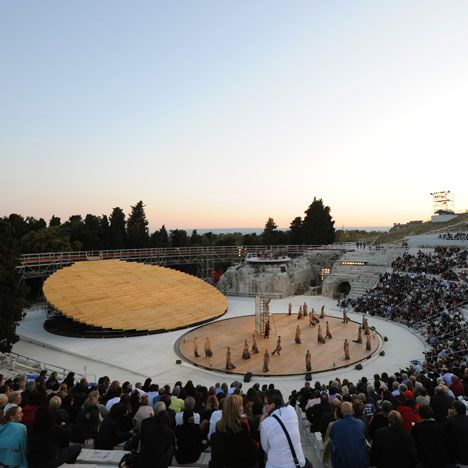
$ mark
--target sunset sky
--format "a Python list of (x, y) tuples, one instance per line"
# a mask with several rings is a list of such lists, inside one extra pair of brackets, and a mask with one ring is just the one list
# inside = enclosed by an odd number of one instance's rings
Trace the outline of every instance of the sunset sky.
[(468, 209), (468, 2), (464, 0), (437, 1), (187, 0), (69, 0), (1, 1), (0, 13), (0, 216), (14, 212), (49, 219), (53, 213), (65, 219), (72, 214), (108, 214), (117, 205), (129, 213), (131, 205), (143, 199), (152, 230), (158, 227), (261, 227), (270, 215), (283, 228), (296, 216), (301, 216), (316, 195), (331, 207), (337, 227), (391, 225), (395, 222), (429, 218), (432, 213), (431, 191), (452, 190), (457, 212)]

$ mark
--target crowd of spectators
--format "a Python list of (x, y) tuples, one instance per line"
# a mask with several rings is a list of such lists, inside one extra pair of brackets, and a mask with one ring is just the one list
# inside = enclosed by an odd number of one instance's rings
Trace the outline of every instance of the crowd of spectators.
[(466, 232), (458, 232), (454, 234), (450, 233), (439, 234), (439, 239), (450, 240), (468, 240), (468, 233)]

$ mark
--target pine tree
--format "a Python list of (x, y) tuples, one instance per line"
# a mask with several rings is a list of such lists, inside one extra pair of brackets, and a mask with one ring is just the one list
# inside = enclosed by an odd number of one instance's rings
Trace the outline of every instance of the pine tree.
[(264, 230), (262, 234), (262, 240), (264, 245), (277, 245), (278, 243), (279, 235), (278, 227), (275, 223), (273, 219), (274, 218), (269, 217), (266, 223)]
[(154, 232), (151, 236), (150, 240), (150, 244), (152, 247), (163, 248), (168, 247), (169, 245), (169, 238), (165, 225), (162, 225), (162, 226), (159, 230)]
[(23, 310), (26, 305), (26, 288), (21, 285), (20, 277), (16, 267), (19, 265), (19, 255), (17, 245), (10, 226), (4, 221), (0, 219), (0, 352), (5, 353), (11, 351), (13, 344), (17, 342), (16, 328), (23, 315)]
[(289, 243), (292, 245), (296, 245), (303, 244), (303, 236), (302, 219), (301, 217), (297, 217), (292, 220), (292, 221), (290, 225), (289, 236)]
[(110, 227), (108, 218), (105, 214), (101, 216), (99, 221), (98, 240), (98, 248), (104, 250), (111, 249), (111, 244)]
[(330, 207), (324, 205), (322, 199), (317, 200), (314, 196), (314, 200), (305, 213), (306, 215), (302, 223), (303, 229), (303, 243), (314, 245), (323, 245), (332, 244), (335, 240), (335, 233), (334, 222), (330, 214)]
[(49, 222), (49, 227), (58, 226), (62, 225), (61, 224), (61, 220), (60, 217), (57, 217), (54, 215), (53, 214)]
[(193, 246), (201, 246), (202, 242), (201, 234), (200, 236), (195, 228), (191, 233), (190, 240), (190, 245)]
[(115, 207), (112, 211), (110, 218), (110, 249), (125, 249), (127, 246), (125, 224), (125, 215), (123, 211), (120, 207)]
[(189, 245), (190, 244), (190, 240), (188, 236), (186, 231), (184, 230), (175, 229), (170, 231), (170, 243), (171, 247), (185, 247)]
[(127, 236), (129, 248), (142, 248), (147, 247), (149, 243), (148, 222), (145, 214), (143, 201), (139, 201), (136, 205), (131, 207), (131, 212), (127, 221)]

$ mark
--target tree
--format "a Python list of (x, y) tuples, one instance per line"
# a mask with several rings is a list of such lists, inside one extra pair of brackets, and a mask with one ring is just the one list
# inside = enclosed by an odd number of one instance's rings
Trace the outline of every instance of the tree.
[(170, 243), (171, 247), (185, 247), (189, 245), (190, 241), (186, 231), (184, 230), (175, 229), (170, 231)]
[(82, 250), (85, 240), (85, 226), (81, 215), (72, 215), (61, 227), (62, 231), (70, 237), (71, 246), (73, 250)]
[(61, 230), (57, 225), (52, 227), (45, 228), (38, 231), (32, 231), (25, 235), (21, 240), (21, 247), (22, 253), (58, 252), (71, 251), (72, 247), (69, 236), (63, 232)]
[(198, 234), (196, 229), (194, 229), (191, 234), (190, 239), (190, 245), (193, 246), (201, 246), (202, 239), (201, 235)]
[(110, 218), (110, 249), (124, 249), (127, 247), (126, 234), (126, 228), (125, 215), (123, 211), (120, 207), (115, 207), (112, 211)]
[(61, 218), (54, 215), (53, 214), (49, 222), (49, 227), (58, 226), (62, 225), (61, 224)]
[(131, 207), (131, 212), (127, 221), (127, 239), (129, 248), (143, 248), (148, 246), (149, 242), (148, 222), (145, 214), (143, 201), (139, 201), (136, 205)]
[(303, 229), (303, 242), (307, 244), (318, 245), (323, 245), (332, 244), (335, 240), (335, 233), (334, 222), (330, 214), (330, 207), (324, 205), (322, 199), (317, 200), (314, 196), (314, 200), (305, 213), (306, 215), (302, 223)]
[(262, 240), (265, 245), (277, 245), (279, 237), (278, 232), (279, 234), (278, 228), (273, 219), (273, 218), (269, 217), (266, 223), (264, 230), (262, 234)]
[(292, 245), (298, 245), (303, 243), (303, 238), (302, 219), (301, 217), (297, 217), (292, 220), (292, 221), (290, 225), (289, 236), (289, 243)]
[(99, 220), (98, 239), (98, 248), (103, 250), (107, 250), (111, 248), (110, 226), (108, 218), (106, 215), (102, 215)]
[(95, 250), (99, 248), (99, 243), (100, 219), (97, 215), (87, 214), (84, 221), (84, 226), (82, 242), (85, 250)]
[(13, 232), (10, 225), (4, 220), (0, 220), (0, 352), (5, 353), (10, 352), (13, 344), (17, 342), (19, 338), (16, 334), (16, 328), (23, 315), (23, 310), (26, 305), (26, 295), (27, 291), (25, 287), (21, 285), (20, 277), (16, 267), (19, 265), (19, 254), (16, 241), (13, 236)]
[(165, 225), (162, 225), (162, 226), (159, 230), (154, 232), (151, 236), (150, 240), (150, 244), (153, 248), (154, 247), (164, 248), (169, 246), (169, 238)]

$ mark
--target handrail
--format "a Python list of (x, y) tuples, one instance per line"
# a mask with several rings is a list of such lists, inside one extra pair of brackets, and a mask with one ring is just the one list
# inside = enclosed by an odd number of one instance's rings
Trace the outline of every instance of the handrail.
[[(28, 357), (12, 351), (8, 353), (4, 353), (6, 358), (9, 363), (13, 368), (15, 370), (17, 364), (24, 366), (29, 368), (30, 372), (35, 373), (39, 373), (37, 367), (44, 369), (50, 372), (56, 372), (58, 377), (62, 377), (62, 381), (70, 372), (73, 372), (76, 376), (81, 378), (84, 377), (91, 380), (96, 383), (96, 375), (92, 374), (84, 375), (74, 371), (72, 371), (63, 367), (54, 365)], [(31, 363), (35, 365), (22, 364), (17, 362), (18, 359), (26, 361), (26, 363)]]

